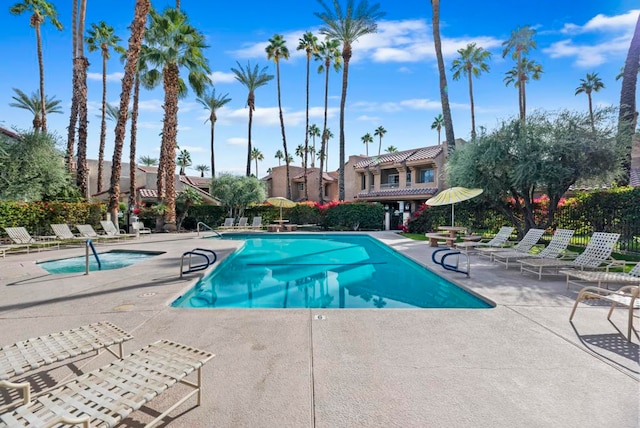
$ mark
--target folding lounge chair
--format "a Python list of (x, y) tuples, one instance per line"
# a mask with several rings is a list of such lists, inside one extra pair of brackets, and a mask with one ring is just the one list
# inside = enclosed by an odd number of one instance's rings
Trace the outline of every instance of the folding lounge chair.
[(503, 226), (493, 238), (488, 241), (484, 242), (465, 242), (457, 243), (455, 246), (468, 252), (470, 250), (479, 250), (482, 248), (496, 248), (504, 250), (505, 244), (514, 230), (514, 227)]
[(598, 287), (584, 287), (579, 293), (570, 316), (570, 322), (572, 320), (577, 308), (579, 302), (589, 299), (598, 299), (611, 303), (611, 307), (608, 314), (607, 319), (610, 320), (611, 316), (617, 304), (628, 308), (628, 321), (627, 340), (631, 343), (631, 334), (633, 327), (633, 319), (634, 317), (633, 310), (639, 307), (638, 302), (640, 302), (638, 298), (640, 294), (640, 286), (625, 286), (616, 291), (603, 289)]
[(254, 229), (260, 229), (262, 226), (262, 217), (260, 216), (255, 216), (257, 217), (253, 217), (252, 223), (249, 227), (248, 225), (247, 228)]
[(540, 258), (535, 258), (520, 260), (521, 268), (521, 273), (526, 272), (536, 273), (540, 280), (545, 269), (550, 270), (552, 274), (556, 274), (562, 268), (573, 268), (581, 270), (588, 269), (596, 269), (607, 263), (610, 265), (616, 262), (610, 256), (621, 234), (613, 233), (595, 232), (592, 236), (585, 250), (573, 260), (569, 260)]
[(242, 217), (240, 218), (239, 218), (238, 222), (234, 227), (234, 229), (243, 229), (247, 227), (248, 218), (246, 217)]
[(77, 230), (79, 231), (82, 236), (90, 238), (97, 240), (107, 240), (120, 239), (120, 236), (101, 235), (96, 232), (91, 225), (87, 224), (82, 225), (76, 225)]
[(4, 244), (0, 244), (0, 254), (4, 259), (6, 256), (6, 252), (12, 250), (26, 250), (28, 254), (29, 250), (29, 244), (19, 245), (12, 245), (14, 244), (8, 245)]
[(27, 252), (29, 252), (29, 248), (34, 245), (40, 250), (40, 246), (53, 246), (59, 249), (60, 241), (48, 239), (37, 239), (32, 237), (27, 230), (23, 227), (6, 227), (4, 228), (12, 242), (18, 245), (27, 245)]
[[(536, 245), (544, 233), (544, 229), (529, 229), (522, 239), (512, 248), (508, 249), (497, 247), (490, 247), (478, 248), (478, 254), (489, 257), (489, 259), (494, 260), (495, 254), (505, 254), (507, 253), (519, 255), (527, 255), (533, 246)], [(500, 263), (505, 263), (509, 270), (509, 260), (507, 257), (506, 262), (500, 260)]]
[(234, 218), (225, 218), (225, 222), (220, 226), (218, 227), (221, 229), (229, 229), (233, 227), (234, 225)]
[(109, 236), (115, 236), (125, 238), (132, 238), (137, 236), (134, 234), (130, 234), (126, 233), (122, 230), (118, 230), (112, 221), (101, 220), (100, 223), (105, 232)]
[[(493, 253), (493, 262), (504, 263), (505, 269), (509, 269), (509, 262), (530, 258), (557, 258), (560, 254), (566, 250), (573, 235), (574, 231), (567, 229), (556, 229), (556, 230), (548, 245), (541, 251), (537, 254), (533, 254), (529, 253), (534, 244), (525, 251), (518, 251), (519, 243), (512, 251), (506, 250)], [(520, 241), (522, 243), (524, 239)]]
[(567, 289), (572, 284), (583, 286), (587, 283), (597, 283), (597, 287), (601, 287), (603, 283), (607, 285), (612, 283), (617, 284), (640, 285), (640, 263), (638, 263), (628, 273), (620, 272), (598, 271), (587, 271), (565, 270), (560, 270), (559, 274), (566, 274), (567, 278)]
[[(107, 321), (91, 324), (60, 332), (30, 339), (7, 346), (0, 347), (0, 387), (22, 389), (24, 402), (28, 400), (30, 393), (29, 382), (15, 383), (7, 382), (12, 378), (21, 375), (28, 371), (94, 351), (106, 350), (119, 358), (123, 357), (122, 342), (133, 339), (130, 334)], [(118, 354), (109, 348), (118, 344)]]
[(86, 239), (85, 237), (74, 235), (73, 233), (67, 224), (50, 224), (51, 229), (53, 230), (54, 234), (58, 239), (62, 241), (81, 242), (85, 241)]
[[(18, 427), (27, 426), (48, 427), (63, 424), (74, 424), (86, 427), (112, 427), (177, 383), (181, 383), (194, 389), (147, 425), (147, 427), (155, 425), (174, 409), (192, 396), (197, 394), (197, 405), (201, 405), (201, 368), (208, 361), (213, 358), (213, 354), (167, 340), (162, 340), (153, 343), (111, 364), (85, 374), (14, 410), (0, 415), (0, 427)], [(197, 379), (195, 383), (184, 378), (197, 371)]]

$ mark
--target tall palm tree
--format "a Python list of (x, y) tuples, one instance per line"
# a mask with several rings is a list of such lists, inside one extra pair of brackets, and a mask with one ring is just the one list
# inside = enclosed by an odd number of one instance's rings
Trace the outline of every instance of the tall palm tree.
[[(9, 106), (26, 110), (32, 113), (34, 117), (32, 123), (34, 132), (39, 132), (41, 129), (41, 116), (42, 109), (41, 104), (41, 97), (35, 92), (29, 96), (19, 89), (15, 88), (11, 88), (17, 94), (11, 97), (15, 102), (9, 104)], [(61, 101), (55, 98), (55, 96), (46, 97), (46, 106), (45, 110), (49, 113), (63, 113), (60, 105)]]
[(503, 49), (502, 57), (505, 58), (510, 52), (512, 59), (516, 59), (516, 75), (518, 79), (517, 83), (519, 105), (520, 119), (525, 120), (526, 114), (525, 91), (525, 85), (518, 82), (523, 75), (523, 60), (530, 49), (535, 49), (537, 45), (533, 38), (536, 31), (529, 26), (517, 27), (517, 28), (511, 32), (510, 38), (502, 43)]
[[(321, 131), (320, 130), (316, 124), (312, 124), (308, 129), (307, 133), (309, 137), (312, 137), (312, 146), (313, 150), (311, 151), (310, 149), (310, 154), (311, 152), (315, 153), (316, 152), (316, 148), (315, 139), (321, 135)], [(315, 167), (314, 157), (312, 157), (311, 160), (311, 168)]]
[(180, 77), (180, 68), (188, 69), (188, 81), (197, 96), (201, 96), (211, 80), (208, 76), (210, 72), (208, 62), (202, 51), (207, 47), (204, 35), (189, 23), (186, 15), (176, 9), (168, 8), (161, 14), (151, 9), (151, 21), (147, 35), (148, 50), (145, 55), (149, 65), (157, 67), (146, 72), (150, 83), (162, 81), (165, 95), (163, 108), (165, 114), (163, 122), (162, 141), (157, 184), (159, 200), (163, 200), (167, 208), (164, 220), (166, 229), (174, 232), (176, 225), (176, 212), (175, 208), (176, 192), (174, 179), (176, 164), (176, 148), (178, 121), (178, 98), (185, 95), (187, 87), (185, 83)]
[(191, 166), (192, 164), (191, 156), (189, 151), (185, 149), (181, 150), (177, 157), (176, 162), (179, 167), (180, 167), (179, 174), (180, 175), (186, 175), (185, 171), (186, 167)]
[[(269, 43), (265, 49), (267, 55), (267, 59), (275, 61), (276, 67), (277, 93), (279, 114), (285, 159), (288, 159), (288, 150), (286, 140), (284, 121), (282, 110), (281, 101), (280, 72), (280, 59), (289, 59), (289, 52), (284, 39), (282, 35), (276, 33), (269, 41)], [(286, 176), (287, 198), (291, 199), (290, 171), (288, 162), (286, 162)]]
[(210, 91), (204, 93), (202, 97), (198, 97), (197, 100), (205, 109), (209, 111), (209, 116), (207, 119), (210, 123), (211, 126), (210, 133), (211, 166), (212, 177), (215, 177), (215, 158), (214, 145), (215, 123), (217, 120), (216, 111), (231, 101), (227, 94), (216, 95), (215, 87), (211, 86)]
[(452, 64), (451, 70), (454, 74), (452, 76), (454, 80), (459, 80), (462, 75), (466, 75), (468, 79), (472, 126), (471, 133), (471, 138), (476, 139), (475, 122), (475, 116), (473, 90), (473, 77), (478, 77), (483, 72), (489, 72), (489, 66), (486, 61), (491, 57), (491, 53), (485, 50), (481, 47), (477, 47), (475, 43), (469, 43), (466, 47), (458, 50), (459, 57), (454, 60)]
[(377, 3), (369, 7), (367, 0), (359, 0), (356, 6), (354, 0), (346, 0), (346, 8), (342, 10), (339, 0), (333, 0), (333, 9), (322, 0), (318, 0), (324, 11), (314, 14), (325, 24), (320, 29), (320, 33), (331, 39), (339, 41), (342, 45), (342, 58), (344, 63), (342, 81), (342, 90), (340, 106), (340, 139), (339, 144), (340, 148), (339, 169), (339, 200), (345, 200), (344, 168), (345, 162), (345, 136), (344, 127), (349, 65), (352, 54), (352, 44), (362, 36), (377, 32), (376, 21), (385, 15), (379, 11), (380, 5)]
[(305, 162), (306, 152), (305, 147), (303, 144), (299, 144), (296, 148), (295, 151), (295, 155), (300, 157), (301, 159), (301, 164), (304, 168)]
[(504, 82), (508, 87), (511, 83), (519, 90), (520, 98), (520, 104), (521, 120), (524, 120), (526, 116), (526, 92), (524, 88), (530, 79), (539, 80), (543, 70), (542, 66), (534, 61), (522, 56), (519, 65), (508, 71), (505, 74)]
[(438, 134), (438, 145), (442, 144), (441, 143), (441, 130), (444, 124), (444, 119), (442, 114), (439, 114), (439, 115), (435, 117), (433, 122), (431, 125), (431, 129), (436, 129)]
[(275, 154), (275, 158), (278, 159), (279, 166), (281, 166), (281, 162), (284, 158), (284, 155), (282, 151), (281, 150), (277, 150)]
[(619, 143), (623, 150), (624, 155), (622, 165), (624, 174), (618, 181), (618, 185), (628, 185), (630, 180), (632, 138), (637, 122), (636, 94), (637, 84), (637, 77), (640, 70), (640, 17), (639, 15), (627, 55), (624, 67), (620, 99), (618, 130), (618, 135)]
[(367, 133), (361, 137), (361, 141), (365, 144), (366, 154), (367, 158), (369, 156), (368, 153), (368, 145), (373, 142), (373, 138), (370, 133)]
[(195, 169), (201, 173), (200, 177), (204, 177), (205, 172), (211, 171), (209, 166), (204, 164), (199, 164), (201, 165), (196, 165)]
[(326, 148), (325, 146), (326, 151), (322, 153), (324, 153), (325, 171), (328, 172), (328, 159), (329, 147), (328, 143), (330, 139), (334, 138), (334, 135), (329, 128), (326, 128), (324, 132), (324, 137), (323, 137), (326, 142)]
[(387, 133), (387, 131), (383, 126), (379, 126), (374, 132), (374, 136), (380, 137), (379, 138), (379, 142), (378, 157), (381, 153), (381, 149), (382, 141), (383, 136)]
[(599, 92), (599, 90), (604, 88), (605, 86), (602, 80), (598, 77), (598, 73), (587, 73), (585, 78), (580, 80), (581, 84), (576, 88), (574, 96), (584, 92), (588, 98), (588, 103), (591, 123), (593, 129), (595, 126), (593, 113), (592, 100), (592, 92)]
[(321, 148), (318, 156), (320, 163), (319, 186), (319, 194), (320, 204), (324, 203), (324, 193), (323, 176), (322, 172), (324, 163), (326, 162), (328, 151), (327, 121), (328, 115), (328, 98), (329, 76), (329, 71), (332, 65), (337, 73), (341, 67), (341, 62), (340, 41), (328, 39), (318, 45), (318, 52), (314, 54), (314, 59), (321, 62), (318, 68), (318, 73), (325, 73), (324, 109), (323, 127), (321, 141)]
[(75, 65), (77, 49), (78, 5), (78, 1), (86, 3), (86, 0), (72, 0), (72, 30), (71, 30), (72, 46), (72, 99), (70, 111), (70, 123), (68, 129), (66, 154), (65, 155), (65, 166), (69, 172), (73, 172), (73, 157), (75, 142), (75, 131), (78, 115), (78, 109), (76, 96), (77, 72)]
[[(118, 106), (114, 104), (107, 103), (106, 106), (106, 119), (110, 121), (117, 122), (119, 115), (120, 111)], [(127, 120), (131, 114), (131, 111), (127, 111)]]
[(145, 26), (148, 14), (151, 7), (150, 0), (136, 0), (134, 13), (134, 17), (130, 26), (131, 32), (127, 53), (127, 59), (125, 65), (120, 102), (120, 112), (115, 131), (115, 139), (114, 152), (112, 164), (111, 185), (109, 191), (110, 195), (109, 200), (109, 211), (114, 222), (117, 222), (117, 213), (119, 206), (120, 192), (121, 160), (125, 134), (125, 128), (130, 97), (138, 64), (138, 60), (146, 29)]
[[(317, 52), (317, 45), (318, 41), (316, 36), (311, 32), (306, 32), (299, 40), (299, 44), (296, 49), (299, 50), (304, 50), (306, 54), (306, 103), (305, 126), (305, 156), (309, 153), (308, 147), (309, 127), (309, 89), (310, 67), (310, 61), (313, 54)], [(305, 199), (308, 200), (307, 173), (306, 169), (307, 165), (307, 159), (305, 158), (304, 165), (305, 165), (304, 178), (304, 183)], [(314, 164), (313, 156), (311, 159), (312, 168)]]
[(40, 78), (40, 99), (42, 111), (41, 114), (41, 128), (43, 132), (47, 132), (46, 107), (46, 100), (44, 88), (44, 70), (42, 46), (41, 25), (45, 23), (47, 19), (60, 31), (63, 27), (58, 19), (57, 12), (52, 4), (45, 0), (24, 0), (10, 7), (10, 13), (16, 15), (20, 15), (24, 13), (30, 13), (30, 26), (35, 29), (37, 46), (37, 54)]
[(238, 61), (237, 64), (238, 68), (231, 68), (231, 70), (235, 75), (236, 80), (246, 87), (248, 91), (247, 102), (246, 104), (249, 109), (248, 134), (248, 148), (246, 172), (247, 177), (251, 175), (252, 127), (253, 112), (255, 109), (255, 92), (258, 88), (266, 85), (274, 76), (266, 73), (267, 68), (266, 66), (260, 69), (257, 63), (252, 69), (250, 62), (247, 62), (246, 69)]
[(255, 165), (256, 169), (255, 168), (256, 173), (256, 177), (258, 177), (258, 161), (263, 161), (264, 157), (262, 153), (257, 147), (253, 147), (251, 154), (251, 158), (255, 161)]
[(138, 159), (138, 163), (139, 163), (145, 166), (157, 166), (158, 164), (158, 159), (150, 157), (151, 156), (142, 156)]
[(107, 83), (107, 61), (110, 57), (110, 53), (111, 49), (121, 54), (125, 53), (124, 48), (119, 45), (121, 39), (115, 33), (114, 28), (108, 25), (102, 20), (97, 24), (93, 23), (88, 31), (88, 36), (85, 40), (90, 53), (100, 49), (102, 61), (102, 93), (101, 116), (101, 125), (99, 149), (98, 166), (97, 189), (99, 194), (102, 190), (103, 173), (104, 159), (104, 150), (106, 142), (106, 127)]
[(388, 147), (384, 150), (388, 153), (394, 153), (398, 152), (398, 148), (392, 145)]
[(439, 77), (439, 85), (446, 139), (448, 152), (451, 153), (455, 148), (455, 138), (453, 125), (449, 102), (447, 81), (441, 44), (440, 25), (440, 0), (431, 0), (432, 8), (432, 25), (433, 35), (438, 67)]

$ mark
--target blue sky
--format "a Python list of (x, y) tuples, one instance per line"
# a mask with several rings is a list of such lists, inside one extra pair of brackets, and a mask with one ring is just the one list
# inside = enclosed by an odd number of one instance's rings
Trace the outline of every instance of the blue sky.
[[(477, 125), (492, 129), (500, 120), (517, 115), (517, 90), (504, 84), (505, 72), (513, 67), (513, 59), (503, 58), (501, 44), (517, 26), (530, 25), (536, 29), (537, 48), (529, 56), (545, 69), (540, 80), (527, 85), (528, 111), (566, 109), (587, 111), (587, 96), (573, 94), (587, 72), (597, 72), (606, 87), (593, 96), (596, 106), (619, 105), (620, 81), (614, 80), (623, 65), (640, 8), (636, 0), (587, 0), (579, 3), (549, 0), (501, 2), (458, 1), (441, 3), (441, 33), (449, 84), (449, 93), (456, 138), (469, 138), (471, 124), (467, 80), (453, 81), (449, 70), (458, 50), (473, 42), (491, 52), (490, 72), (473, 81)], [(382, 125), (387, 131), (382, 142), (383, 149), (391, 145), (401, 150), (437, 144), (437, 132), (430, 129), (434, 118), (441, 112), (436, 61), (432, 37), (430, 1), (425, 0), (379, 1), (385, 16), (378, 24), (378, 33), (363, 37), (354, 44), (350, 69), (345, 128), (347, 154), (366, 153), (360, 137)], [(204, 6), (202, 1), (182, 0), (181, 7), (190, 17), (190, 22), (206, 36), (213, 81), (219, 93), (228, 93), (232, 101), (217, 113), (216, 134), (216, 172), (245, 173), (248, 112), (245, 88), (235, 81), (230, 70), (239, 61), (268, 66), (270, 74), (275, 74), (275, 64), (263, 53), (268, 39), (277, 33), (284, 35), (292, 57), (281, 63), (282, 102), (289, 151), (304, 142), (306, 57), (295, 49), (304, 31), (317, 32), (321, 24), (314, 14), (322, 9), (316, 1), (275, 1), (215, 2), (215, 6)], [(12, 16), (7, 2), (0, 11), (1, 45), (6, 62), (0, 69), (0, 127), (28, 129), (33, 118), (27, 111), (9, 107), (14, 86), (30, 94), (38, 89), (38, 71), (34, 30), (28, 26), (28, 16)], [(45, 93), (61, 99), (64, 113), (48, 115), (49, 129), (66, 139), (71, 91), (71, 1), (52, 1), (65, 28), (60, 32), (47, 22), (42, 29), (45, 71)], [(261, 177), (269, 167), (278, 165), (274, 155), (282, 146), (277, 105), (276, 80), (257, 90), (252, 142), (266, 157), (258, 166)], [(207, 114), (192, 92), (180, 103), (178, 144), (191, 152), (193, 164), (209, 164), (209, 123), (205, 123)], [(162, 89), (141, 92), (138, 144), (138, 154), (158, 158), (162, 125)], [(85, 27), (102, 20), (113, 26), (126, 48), (127, 30), (133, 15), (134, 0), (89, 0)], [(88, 89), (90, 123), (88, 157), (97, 158), (99, 140), (101, 91), (101, 60), (98, 52), (86, 54), (90, 62)], [(330, 73), (329, 126), (335, 136), (329, 147), (329, 169), (337, 169), (341, 73)], [(318, 63), (311, 63), (311, 122), (322, 126), (324, 78), (315, 72)], [(118, 103), (123, 67), (115, 54), (108, 64), (108, 103)], [(109, 121), (105, 159), (112, 158), (114, 132)], [(154, 0), (152, 5), (160, 11), (176, 2)], [(378, 139), (369, 148), (369, 154), (377, 154)], [(124, 154), (128, 159), (128, 137)]]

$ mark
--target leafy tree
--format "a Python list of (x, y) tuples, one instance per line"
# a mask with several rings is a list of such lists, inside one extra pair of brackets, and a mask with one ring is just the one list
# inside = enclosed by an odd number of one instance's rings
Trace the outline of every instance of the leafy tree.
[(216, 95), (215, 89), (212, 85), (210, 92), (206, 92), (202, 97), (198, 97), (197, 100), (205, 109), (209, 111), (209, 116), (207, 120), (211, 123), (210, 137), (211, 165), (212, 176), (215, 176), (215, 165), (214, 142), (215, 123), (217, 120), (216, 111), (231, 101), (227, 94)]
[(281, 162), (284, 158), (284, 155), (282, 151), (281, 150), (277, 150), (275, 154), (275, 158), (278, 159), (279, 166), (281, 166)]
[(157, 166), (158, 164), (158, 160), (157, 158), (153, 158), (149, 156), (141, 156), (138, 160), (138, 162), (145, 166)]
[[(40, 115), (42, 111), (40, 96), (35, 92), (28, 96), (22, 91), (16, 88), (12, 88), (16, 95), (12, 96), (12, 98), (15, 102), (10, 103), (9, 106), (26, 110), (32, 113), (34, 117), (32, 122), (34, 131), (38, 133), (41, 129), (42, 124)], [(49, 113), (63, 113), (60, 104), (61, 101), (55, 98), (55, 96), (46, 97), (46, 105), (45, 110)]]
[(176, 161), (177, 165), (180, 167), (179, 174), (180, 175), (185, 175), (185, 171), (186, 167), (191, 166), (192, 162), (190, 154), (188, 150), (181, 150), (181, 151), (178, 155)]
[(256, 171), (256, 177), (258, 177), (258, 162), (264, 160), (264, 157), (261, 151), (256, 147), (255, 146), (252, 150), (251, 158), (255, 161)]
[(597, 92), (605, 87), (603, 81), (599, 78), (597, 73), (587, 73), (586, 78), (580, 80), (581, 84), (576, 88), (575, 95), (582, 93), (586, 94), (588, 98), (589, 110), (592, 126), (595, 126), (593, 115), (592, 98), (592, 92)]
[(59, 21), (57, 15), (54, 5), (45, 0), (24, 0), (10, 7), (10, 13), (16, 15), (20, 15), (24, 13), (30, 13), (30, 26), (34, 28), (36, 36), (37, 48), (37, 55), (39, 68), (40, 82), (40, 107), (42, 108), (41, 117), (41, 125), (40, 129), (45, 133), (47, 130), (46, 109), (47, 105), (44, 88), (44, 70), (42, 44), (41, 29), (41, 25), (45, 23), (47, 19), (60, 31), (63, 27)]
[(440, 26), (440, 0), (431, 0), (432, 8), (432, 25), (434, 42), (437, 60), (439, 76), (439, 85), (442, 108), (444, 120), (445, 133), (447, 144), (447, 148), (450, 154), (455, 148), (455, 138), (453, 125), (449, 102), (447, 81), (441, 45)]
[(531, 48), (535, 49), (537, 45), (533, 38), (536, 32), (534, 29), (528, 26), (519, 27), (512, 31), (510, 38), (502, 43), (503, 49), (502, 57), (505, 58), (510, 52), (512, 59), (516, 60), (515, 72), (511, 72), (514, 85), (518, 90), (518, 101), (520, 116), (520, 120), (525, 120), (526, 112), (526, 104), (525, 85), (520, 83), (525, 77), (525, 56)]
[(388, 147), (387, 147), (385, 151), (388, 153), (394, 153), (398, 152), (398, 148), (392, 145)]
[(236, 80), (246, 87), (248, 91), (247, 102), (246, 104), (249, 109), (248, 134), (248, 145), (247, 160), (246, 175), (248, 178), (251, 174), (252, 130), (253, 111), (255, 110), (255, 92), (258, 88), (266, 85), (274, 76), (266, 73), (267, 67), (260, 69), (257, 63), (252, 70), (250, 62), (247, 62), (246, 69), (238, 62), (236, 61), (238, 68), (231, 68), (231, 70), (235, 75)]
[(382, 140), (383, 136), (387, 133), (387, 131), (383, 126), (379, 126), (374, 132), (374, 136), (380, 137), (379, 138), (379, 142), (378, 157), (381, 153)]
[[(611, 109), (596, 113), (596, 130), (592, 130), (589, 118), (586, 114), (564, 111), (556, 113), (535, 112), (524, 122), (518, 118), (512, 118), (490, 133), (480, 135), (474, 144), (464, 145), (453, 153), (448, 163), (448, 181), (451, 185), (485, 189), (483, 195), (495, 209), (511, 220), (521, 235), (532, 227), (546, 228), (554, 225), (554, 218), (559, 200), (571, 186), (580, 180), (606, 178), (615, 172), (616, 148), (612, 143), (615, 137), (614, 113)], [(546, 218), (536, 221), (534, 195), (545, 193), (549, 199), (549, 206)]]
[(478, 77), (483, 72), (489, 72), (489, 66), (485, 61), (491, 57), (491, 52), (485, 50), (481, 47), (477, 47), (475, 43), (469, 43), (466, 47), (458, 50), (459, 57), (453, 61), (451, 69), (454, 80), (459, 80), (462, 75), (466, 75), (468, 79), (471, 114), (472, 125), (471, 134), (471, 138), (475, 139), (476, 135), (475, 124), (475, 116), (473, 90), (473, 81), (472, 77)]
[(204, 177), (205, 172), (207, 172), (211, 169), (210, 168), (208, 165), (200, 164), (201, 165), (196, 165), (195, 169), (200, 172), (201, 175), (199, 176)]
[(365, 144), (366, 154), (367, 158), (369, 156), (368, 153), (368, 145), (373, 142), (373, 138), (370, 133), (366, 133), (365, 135), (361, 137), (361, 141)]
[(444, 119), (442, 114), (439, 114), (439, 115), (435, 117), (433, 122), (431, 125), (431, 129), (436, 129), (438, 133), (438, 145), (442, 144), (441, 143), (441, 130), (444, 124)]
[(259, 203), (265, 200), (266, 194), (264, 187), (264, 183), (255, 177), (237, 176), (228, 173), (224, 173), (212, 179), (211, 191), (211, 195), (218, 199), (227, 210), (229, 217), (238, 217), (243, 215), (245, 209), (250, 205), (255, 203)]
[[(309, 153), (308, 147), (308, 137), (310, 136), (309, 119), (309, 90), (310, 68), (310, 61), (313, 54), (317, 52), (318, 47), (317, 46), (318, 41), (316, 36), (311, 32), (307, 32), (299, 39), (299, 43), (296, 49), (299, 50), (304, 50), (306, 54), (306, 99), (305, 122), (305, 155)], [(304, 182), (305, 200), (308, 200), (307, 174), (306, 170), (308, 162), (306, 156), (305, 156), (304, 165), (305, 165), (304, 178)], [(311, 164), (313, 168), (313, 155), (311, 158)]]
[(0, 136), (0, 153), (6, 154), (0, 157), (0, 199), (31, 201), (52, 200), (60, 198), (78, 200), (80, 195), (72, 182), (71, 177), (64, 165), (64, 153), (55, 147), (59, 142), (53, 134), (33, 131), (21, 134), (20, 139), (10, 142)]
[(321, 141), (321, 149), (317, 155), (320, 161), (319, 188), (319, 193), (320, 203), (324, 204), (324, 196), (323, 173), (322, 175), (323, 165), (327, 158), (328, 150), (328, 130), (327, 126), (328, 108), (329, 70), (332, 64), (335, 71), (338, 72), (341, 67), (341, 53), (339, 49), (340, 41), (328, 39), (324, 42), (321, 42), (318, 46), (318, 51), (314, 56), (314, 60), (321, 62), (318, 68), (318, 73), (325, 73), (324, 109), (322, 134)]
[[(281, 103), (280, 69), (280, 59), (289, 59), (289, 52), (284, 39), (282, 35), (276, 33), (269, 41), (268, 45), (265, 49), (267, 55), (267, 59), (275, 61), (276, 67), (277, 93), (278, 102), (279, 115), (285, 160), (288, 160), (288, 150), (287, 146), (284, 121)], [(286, 176), (287, 198), (291, 198), (290, 173), (289, 166), (289, 162), (286, 162)]]
[(318, 30), (329, 39), (336, 40), (342, 44), (343, 73), (342, 80), (342, 89), (340, 106), (339, 169), (339, 200), (345, 200), (344, 168), (345, 164), (345, 136), (344, 127), (349, 65), (352, 54), (352, 44), (364, 35), (376, 33), (377, 29), (376, 21), (384, 16), (383, 12), (379, 11), (380, 5), (376, 3), (370, 7), (367, 0), (359, 0), (357, 6), (354, 0), (346, 0), (346, 6), (343, 10), (338, 0), (333, 0), (333, 8), (329, 7), (323, 0), (318, 0), (324, 11), (315, 14), (325, 25)]
[(98, 164), (97, 191), (101, 193), (102, 189), (104, 158), (104, 152), (106, 140), (107, 79), (107, 61), (110, 57), (110, 50), (112, 49), (121, 54), (125, 53), (124, 48), (119, 45), (121, 39), (115, 33), (114, 28), (108, 25), (103, 20), (96, 24), (92, 24), (91, 28), (88, 32), (88, 37), (85, 39), (90, 53), (100, 49), (102, 61), (102, 94), (101, 117), (101, 125)]

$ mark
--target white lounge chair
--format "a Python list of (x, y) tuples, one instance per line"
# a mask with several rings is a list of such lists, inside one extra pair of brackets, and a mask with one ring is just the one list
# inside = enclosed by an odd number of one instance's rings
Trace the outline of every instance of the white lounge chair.
[(503, 226), (494, 237), (487, 241), (473, 241), (456, 243), (455, 247), (463, 250), (468, 253), (471, 250), (478, 250), (482, 248), (496, 248), (504, 250), (505, 244), (513, 232), (515, 228), (507, 226)]
[(97, 233), (90, 224), (85, 224), (83, 225), (76, 225), (77, 229), (83, 237), (91, 238), (95, 240), (111, 240), (115, 239), (119, 240), (121, 238), (118, 236), (102, 235)]
[(507, 249), (494, 246), (477, 248), (478, 255), (486, 256), (493, 260), (493, 255), (496, 253), (508, 251), (515, 251), (521, 254), (528, 254), (532, 247), (537, 243), (544, 233), (543, 229), (530, 228), (523, 238), (512, 247)]
[[(493, 261), (504, 264), (507, 270), (509, 267), (509, 262), (533, 257), (535, 256), (529, 252), (542, 236), (545, 231), (541, 229), (531, 229), (520, 242), (511, 250), (505, 250), (492, 253)], [(563, 251), (567, 247), (574, 230), (557, 229), (550, 243), (547, 247), (541, 251), (542, 257), (549, 257), (556, 258), (562, 244), (564, 244)], [(547, 250), (550, 246), (551, 250)]]
[(73, 233), (67, 224), (50, 224), (50, 226), (53, 231), (56, 238), (62, 241), (78, 242), (82, 242), (86, 240), (86, 238), (82, 236), (74, 235)]
[[(161, 339), (111, 364), (85, 374), (9, 412), (0, 414), (0, 427), (21, 427), (25, 426), (50, 427), (62, 424), (88, 426), (114, 426), (173, 385), (181, 383), (194, 389), (149, 423), (147, 427), (157, 424), (169, 413), (192, 396), (197, 394), (197, 405), (201, 405), (201, 367), (215, 355), (185, 345)], [(184, 378), (197, 371), (196, 383), (189, 381)]]
[(256, 216), (254, 217), (253, 218), (252, 223), (249, 227), (248, 225), (247, 228), (254, 229), (261, 229), (262, 227), (262, 217), (260, 216)]
[(11, 241), (15, 244), (19, 245), (26, 246), (28, 253), (31, 246), (36, 246), (39, 252), (42, 247), (46, 247), (53, 246), (59, 249), (60, 241), (53, 239), (42, 239), (42, 237), (37, 237), (37, 239), (31, 236), (27, 230), (23, 227), (5, 227), (4, 229), (7, 233)]
[(221, 229), (228, 229), (233, 228), (234, 224), (234, 218), (232, 217), (230, 218), (225, 218), (225, 222), (220, 226), (218, 227)]
[(587, 271), (565, 270), (560, 270), (559, 273), (566, 275), (567, 283), (567, 289), (572, 284), (583, 286), (587, 283), (596, 283), (597, 287), (601, 287), (603, 283), (607, 285), (607, 289), (609, 284), (620, 284), (629, 285), (636, 284), (640, 285), (640, 263), (638, 263), (628, 272), (617, 272), (603, 271)]
[(241, 217), (240, 219), (239, 217), (238, 223), (232, 228), (237, 229), (243, 229), (247, 227), (248, 219), (247, 217)]
[(609, 321), (613, 312), (617, 304), (628, 308), (628, 321), (627, 340), (631, 342), (631, 334), (633, 327), (633, 310), (639, 307), (638, 302), (638, 298), (640, 294), (640, 286), (625, 286), (616, 291), (603, 289), (599, 287), (584, 287), (579, 293), (570, 316), (571, 322), (578, 306), (579, 302), (590, 299), (598, 299), (611, 303), (611, 307), (608, 314), (607, 318)]
[(136, 234), (129, 234), (122, 230), (118, 229), (113, 222), (105, 220), (101, 220), (100, 223), (107, 236), (115, 236), (125, 238), (131, 238), (136, 237)]
[(596, 269), (617, 262), (610, 257), (616, 243), (619, 240), (620, 234), (614, 233), (594, 232), (585, 250), (573, 260), (569, 260), (540, 258), (533, 258), (520, 260), (521, 269), (521, 273), (528, 272), (537, 274), (540, 280), (545, 270), (549, 270), (551, 274), (557, 274), (561, 268), (569, 268), (582, 270), (587, 269)]

